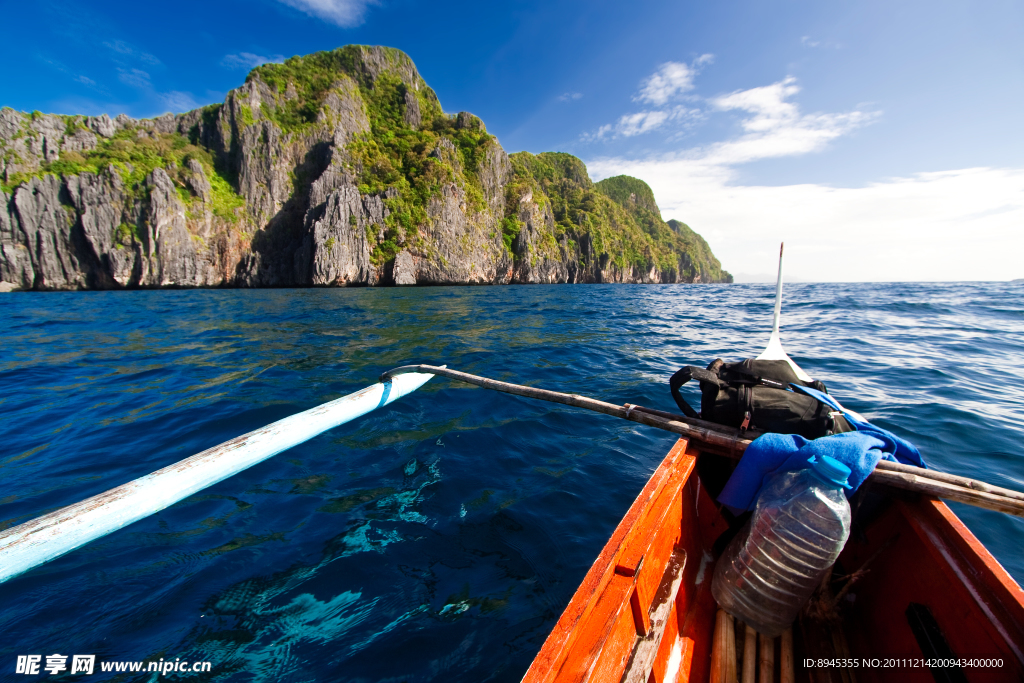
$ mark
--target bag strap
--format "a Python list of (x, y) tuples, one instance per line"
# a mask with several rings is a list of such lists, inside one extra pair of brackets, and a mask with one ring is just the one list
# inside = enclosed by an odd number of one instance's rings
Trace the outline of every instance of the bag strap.
[(708, 382), (720, 386), (719, 378), (714, 374), (702, 368), (694, 366), (685, 366), (675, 373), (670, 379), (670, 389), (673, 397), (677, 405), (687, 417), (694, 418), (699, 418), (698, 413), (688, 404), (679, 391), (680, 387), (692, 379), (696, 379), (701, 382)]
[(834, 397), (813, 387), (808, 387), (795, 384), (791, 385), (794, 390), (809, 396), (815, 399), (834, 410), (845, 414), (846, 410), (842, 407)]

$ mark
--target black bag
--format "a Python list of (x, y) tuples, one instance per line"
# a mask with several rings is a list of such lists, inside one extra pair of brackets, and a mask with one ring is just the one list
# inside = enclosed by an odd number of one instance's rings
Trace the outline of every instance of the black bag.
[[(799, 380), (791, 366), (785, 360), (765, 360), (747, 359), (737, 363), (725, 363), (721, 359), (717, 359), (705, 369), (693, 366), (686, 366), (674, 374), (670, 381), (671, 392), (678, 406), (687, 416), (742, 429), (799, 435), (809, 439), (855, 430), (840, 414), (811, 396), (789, 389), (791, 384), (803, 385), (828, 393), (825, 386), (821, 381), (805, 382)], [(699, 415), (679, 393), (679, 388), (692, 378), (699, 381), (702, 395)]]

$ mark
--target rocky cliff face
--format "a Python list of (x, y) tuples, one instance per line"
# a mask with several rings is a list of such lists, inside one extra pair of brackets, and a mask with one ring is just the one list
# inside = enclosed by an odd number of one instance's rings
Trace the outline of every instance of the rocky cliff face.
[(592, 184), (581, 161), (567, 155), (507, 155), (476, 117), (469, 114), (447, 115), (406, 54), (388, 48), (352, 46), (259, 67), (220, 105), (154, 119), (62, 116), (0, 110), (0, 290), (235, 286), (239, 287), (600, 282), (731, 282), (698, 235), (662, 223), (652, 196), (638, 203), (622, 193), (623, 181)]

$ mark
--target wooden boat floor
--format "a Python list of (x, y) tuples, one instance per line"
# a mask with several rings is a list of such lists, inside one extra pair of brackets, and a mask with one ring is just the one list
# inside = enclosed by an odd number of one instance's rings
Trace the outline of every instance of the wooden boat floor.
[[(821, 594), (793, 626), (796, 681), (821, 682), (924, 681), (1024, 681), (1024, 592), (943, 502), (873, 487), (855, 497), (853, 532)], [(610, 538), (524, 676), (524, 683), (709, 681), (712, 635), (717, 607), (710, 593), (715, 543), (729, 526), (696, 473), (697, 451), (680, 438), (657, 469)], [(841, 659), (857, 664), (844, 667), (804, 667), (807, 659)], [(955, 666), (932, 670), (926, 663), (933, 660), (958, 660)], [(736, 651), (743, 653), (743, 632), (738, 625)], [(774, 658), (778, 681), (780, 656)]]

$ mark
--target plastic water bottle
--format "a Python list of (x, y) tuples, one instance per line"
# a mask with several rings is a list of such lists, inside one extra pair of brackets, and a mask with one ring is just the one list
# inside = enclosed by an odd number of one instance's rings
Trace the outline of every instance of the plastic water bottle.
[(850, 531), (851, 511), (844, 493), (851, 470), (835, 459), (824, 456), (808, 460), (808, 468), (781, 474), (770, 480), (759, 496), (751, 523), (729, 545), (719, 560), (713, 577), (712, 592), (720, 607), (764, 635), (772, 637), (779, 635), (792, 623), (844, 546)]

